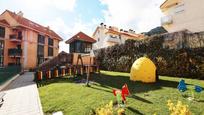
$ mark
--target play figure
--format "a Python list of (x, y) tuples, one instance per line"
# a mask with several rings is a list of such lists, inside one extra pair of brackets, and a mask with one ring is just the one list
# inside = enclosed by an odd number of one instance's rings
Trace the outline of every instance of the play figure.
[(184, 92), (188, 89), (187, 88), (184, 80), (181, 80), (179, 83), (178, 87), (177, 87), (179, 91)]
[(196, 85), (195, 87), (195, 91), (198, 93), (200, 93), (202, 91), (202, 87)]
[(126, 96), (130, 95), (129, 90), (127, 84), (124, 84), (122, 88), (122, 90), (114, 89), (113, 88), (113, 92), (114, 96), (116, 96), (118, 104), (120, 107), (125, 107), (126, 101)]

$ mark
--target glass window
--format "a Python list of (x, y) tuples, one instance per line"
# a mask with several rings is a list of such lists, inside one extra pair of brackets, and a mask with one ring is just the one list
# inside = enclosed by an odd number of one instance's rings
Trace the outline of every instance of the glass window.
[(53, 56), (53, 48), (52, 47), (48, 47), (48, 56)]
[(38, 65), (44, 62), (45, 58), (44, 60), (44, 57), (38, 57)]
[(49, 38), (48, 39), (48, 45), (53, 46), (53, 39)]
[(42, 45), (38, 45), (37, 54), (38, 56), (43, 57), (44, 57), (44, 46)]
[(90, 52), (92, 47), (91, 44), (86, 44), (85, 49), (85, 53), (89, 53)]
[(185, 7), (184, 4), (180, 4), (176, 6), (175, 11), (176, 14), (183, 12), (185, 8), (183, 7)]
[(3, 67), (3, 62), (4, 56), (3, 58), (4, 53), (3, 55), (4, 51), (4, 41), (0, 41), (0, 67)]
[(38, 43), (43, 44), (45, 44), (45, 36), (39, 34), (38, 37)]
[(0, 25), (0, 37), (4, 38), (5, 36), (5, 27), (1, 27)]
[(81, 50), (81, 42), (76, 42), (76, 51), (78, 54)]

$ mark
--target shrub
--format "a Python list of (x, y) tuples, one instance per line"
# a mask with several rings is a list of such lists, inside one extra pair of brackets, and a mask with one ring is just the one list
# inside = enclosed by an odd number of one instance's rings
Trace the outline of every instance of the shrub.
[(181, 100), (180, 102), (179, 100), (175, 106), (174, 102), (173, 104), (171, 100), (168, 100), (167, 103), (168, 108), (169, 106), (170, 115), (191, 115), (191, 113), (188, 107), (188, 105), (182, 104)]
[(204, 35), (203, 33), (192, 35), (185, 32), (176, 32), (176, 33), (160, 35), (152, 36), (142, 40), (126, 40), (125, 44), (116, 45), (111, 47), (95, 50), (96, 58), (100, 64), (101, 69), (106, 70), (112, 71), (129, 72), (132, 65), (135, 60), (145, 55), (153, 61), (157, 67), (158, 73), (160, 75), (174, 76), (183, 77), (188, 77), (195, 78), (204, 79), (204, 39), (203, 41)]
[(116, 115), (114, 114), (120, 115), (124, 115), (125, 114), (125, 110), (122, 108), (118, 108), (114, 109), (113, 106), (113, 101), (110, 101), (108, 105), (107, 103), (104, 107), (100, 107), (96, 109), (95, 114), (98, 115)]

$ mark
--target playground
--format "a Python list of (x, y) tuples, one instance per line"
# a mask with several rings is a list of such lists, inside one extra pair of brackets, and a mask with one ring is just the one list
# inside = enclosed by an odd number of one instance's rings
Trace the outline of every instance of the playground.
[[(164, 115), (169, 114), (167, 103), (168, 100), (172, 100), (175, 104), (178, 100), (189, 106), (190, 111), (194, 114), (204, 114), (203, 105), (204, 107), (204, 92), (197, 93), (193, 90), (195, 85), (203, 86), (204, 82), (200, 80), (180, 78), (170, 77), (164, 76), (160, 76), (158, 81), (155, 83), (144, 83), (136, 81), (131, 81), (129, 73), (114, 72), (106, 71), (101, 71), (100, 75), (97, 73), (95, 73), (90, 76), (90, 80), (89, 87), (86, 86), (83, 80), (86, 79), (86, 76), (71, 77), (67, 76), (42, 81), (38, 83), (38, 87), (44, 114), (52, 114), (53, 112), (62, 111), (64, 115), (69, 114), (94, 114), (95, 109), (104, 105), (111, 101), (115, 102), (117, 100), (113, 94), (112, 89), (120, 89), (126, 83), (128, 86), (130, 92), (130, 96), (126, 96), (127, 102), (125, 110), (125, 114), (129, 115), (152, 114), (156, 113), (157, 114)], [(185, 80), (186, 85), (188, 89), (184, 92), (180, 92), (177, 87), (181, 79)], [(187, 96), (192, 96), (192, 91), (196, 100), (189, 100)]]

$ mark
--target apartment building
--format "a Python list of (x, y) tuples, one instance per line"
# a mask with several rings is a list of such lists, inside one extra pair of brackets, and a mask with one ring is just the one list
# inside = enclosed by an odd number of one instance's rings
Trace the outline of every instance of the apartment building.
[(126, 40), (131, 39), (140, 39), (144, 38), (144, 35), (140, 34), (136, 34), (134, 30), (130, 29), (128, 31), (121, 29), (120, 30), (116, 27), (112, 26), (107, 27), (105, 24), (101, 23), (100, 26), (98, 26), (92, 36), (96, 41), (97, 42), (93, 44), (93, 49), (98, 49), (107, 47), (112, 46), (118, 44), (126, 43), (125, 42)]
[(160, 7), (160, 8), (164, 15), (165, 16), (161, 18), (161, 25), (169, 32), (173, 32), (183, 30), (188, 30), (192, 32), (197, 32), (204, 31), (204, 12), (203, 14), (204, 8), (204, 0), (166, 0)]
[(46, 60), (53, 57), (54, 56), (58, 55), (59, 47), (59, 42), (62, 41), (62, 38), (52, 30), (48, 27), (45, 27), (38, 24), (24, 17), (22, 12), (17, 13), (6, 10), (0, 16), (0, 67), (3, 67), (11, 65), (20, 65), (25, 69), (29, 69), (34, 68)]

